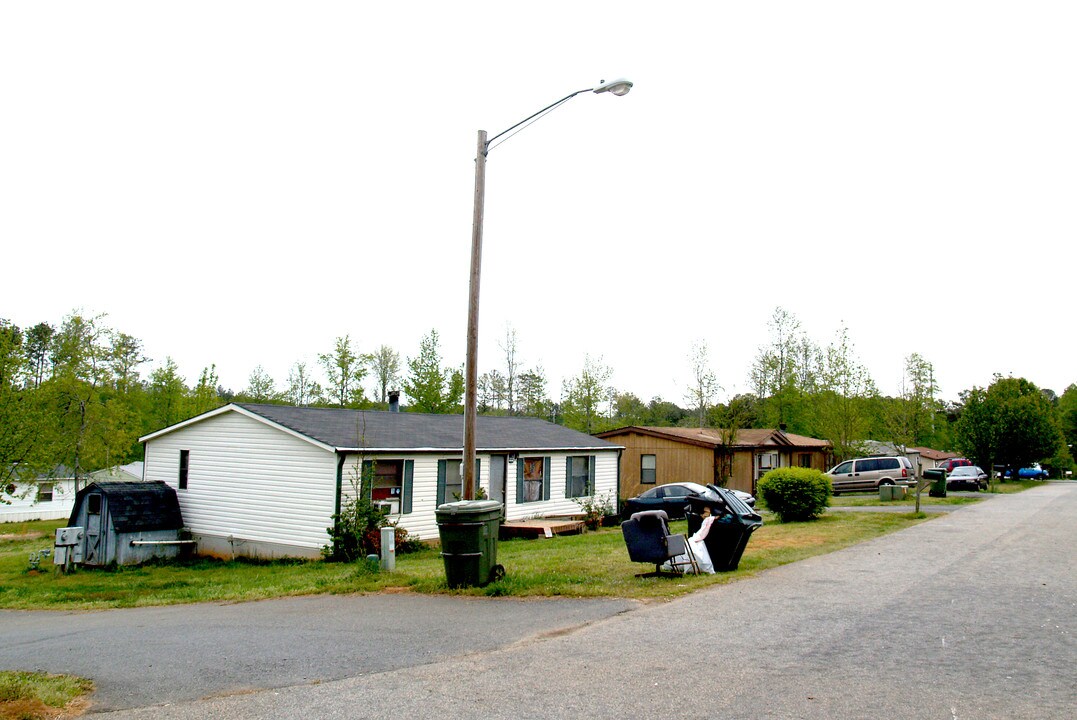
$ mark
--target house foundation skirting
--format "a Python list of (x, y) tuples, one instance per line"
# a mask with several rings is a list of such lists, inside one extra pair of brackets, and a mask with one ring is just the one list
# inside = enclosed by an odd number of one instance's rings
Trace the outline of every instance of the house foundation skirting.
[(224, 559), (231, 559), (235, 557), (245, 557), (263, 559), (292, 558), (304, 558), (317, 559), (322, 557), (320, 548), (311, 548), (288, 544), (242, 538), (237, 536), (221, 536), (192, 532), (192, 537), (197, 543), (196, 554)]

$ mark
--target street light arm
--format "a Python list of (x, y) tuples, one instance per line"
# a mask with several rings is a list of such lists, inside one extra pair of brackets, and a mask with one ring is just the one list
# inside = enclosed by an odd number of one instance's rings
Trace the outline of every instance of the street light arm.
[(524, 125), (546, 113), (551, 111), (575, 96), (585, 92), (590, 92), (594, 90), (593, 88), (587, 88), (572, 93), (540, 110), (487, 140), (485, 147), (484, 154), (488, 153), (492, 143), (499, 138)]
[(475, 171), (474, 209), (472, 238), (465, 377), (463, 451), (461, 474), (463, 500), (473, 500), (477, 482), (475, 470), (476, 450), (477, 392), (477, 357), (479, 301), (485, 185), (485, 170), (486, 160), (492, 141), (502, 138), (501, 143), (512, 133), (554, 109), (577, 95), (585, 92), (608, 93), (618, 96), (626, 94), (632, 88), (632, 83), (624, 78), (608, 82), (602, 81), (597, 87), (583, 89), (572, 93), (544, 108), (489, 139), (485, 131), (478, 131)]

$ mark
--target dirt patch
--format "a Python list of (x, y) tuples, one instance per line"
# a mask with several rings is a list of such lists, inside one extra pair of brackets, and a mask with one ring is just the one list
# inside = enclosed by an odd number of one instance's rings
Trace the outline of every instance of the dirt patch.
[(60, 720), (78, 717), (86, 712), (90, 704), (86, 698), (77, 698), (63, 708), (50, 707), (37, 699), (20, 699), (9, 701), (0, 701), (0, 720)]
[(17, 541), (32, 540), (45, 537), (45, 533), (41, 532), (28, 532), (30, 533), (14, 534), (0, 534), (0, 542), (11, 541)]

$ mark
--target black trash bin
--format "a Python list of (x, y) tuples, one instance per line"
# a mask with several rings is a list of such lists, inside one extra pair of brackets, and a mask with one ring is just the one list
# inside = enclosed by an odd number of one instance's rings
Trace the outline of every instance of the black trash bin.
[(929, 496), (934, 497), (947, 497), (946, 478), (947, 474), (945, 468), (930, 468), (923, 470), (923, 479), (931, 481), (931, 486), (929, 490)]
[(436, 518), (448, 585), (452, 588), (483, 586), (504, 576), (504, 568), (496, 563), (497, 546), (502, 505), (495, 501), (460, 501), (441, 505), (436, 510)]
[(762, 517), (732, 493), (723, 488), (712, 485), (711, 489), (718, 495), (719, 501), (697, 496), (688, 497), (689, 511), (687, 515), (689, 535), (694, 535), (701, 527), (703, 522), (702, 511), (706, 506), (715, 518), (704, 541), (716, 572), (736, 570), (752, 533), (763, 525)]

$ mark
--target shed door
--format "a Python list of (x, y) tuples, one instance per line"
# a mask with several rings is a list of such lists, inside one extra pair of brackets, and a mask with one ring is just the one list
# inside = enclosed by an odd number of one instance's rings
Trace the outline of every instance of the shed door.
[(84, 553), (83, 554), (83, 563), (89, 565), (101, 565), (106, 563), (106, 556), (107, 534), (104, 530), (103, 518), (105, 513), (107, 500), (102, 493), (93, 493), (86, 496), (86, 507), (87, 511)]

